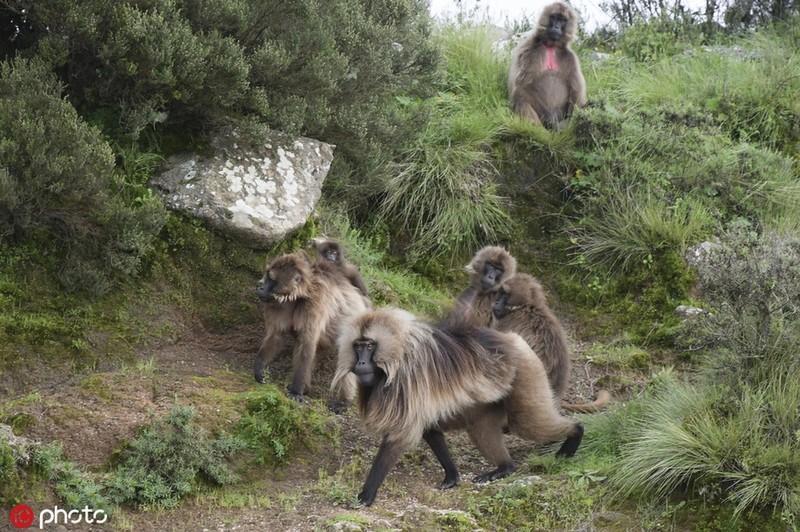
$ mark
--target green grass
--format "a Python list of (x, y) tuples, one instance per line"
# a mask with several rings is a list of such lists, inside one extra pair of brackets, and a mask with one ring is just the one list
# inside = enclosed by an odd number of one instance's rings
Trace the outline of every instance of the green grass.
[[(697, 51), (689, 57), (675, 57), (660, 62), (652, 69), (637, 69), (629, 75), (619, 89), (622, 98), (646, 106), (695, 104), (720, 123), (729, 134), (738, 138), (755, 141), (776, 149), (786, 149), (797, 145), (797, 118), (800, 113), (800, 105), (793, 95), (800, 92), (800, 57), (783, 39), (773, 32), (763, 32), (742, 42), (745, 52)], [(793, 130), (796, 141), (787, 143), (792, 137)]]
[[(683, 493), (692, 493), (718, 503), (731, 503), (736, 514), (761, 511), (799, 515), (800, 455), (797, 421), (800, 410), (800, 384), (787, 375), (761, 387), (746, 387), (738, 394), (728, 388), (711, 384), (696, 386), (670, 379), (663, 381), (656, 391), (634, 406), (610, 412), (604, 420), (589, 424), (587, 431), (596, 435), (587, 445), (588, 452), (616, 455), (619, 459), (608, 472), (612, 484), (623, 497), (650, 495), (663, 499)], [(612, 443), (611, 439), (621, 437), (623, 442)]]
[(388, 224), (398, 226), (403, 232), (413, 260), (423, 264), (442, 260), (451, 265), (461, 261), (487, 242), (495, 241), (507, 234), (507, 228), (512, 225), (505, 200), (498, 191), (497, 182), (499, 175), (490, 150), (499, 142), (504, 123), (510, 115), (505, 94), (505, 62), (491, 51), (493, 36), (485, 26), (465, 28), (447, 27), (440, 32), (447, 72), (444, 90), (427, 104), (431, 114), (429, 125), (420, 135), (415, 144), (402, 156), (395, 174), (389, 181), (381, 212)]
[(616, 194), (612, 195), (603, 203), (598, 218), (589, 223), (585, 220), (580, 220), (573, 234), (578, 251), (588, 263), (603, 263), (608, 267), (628, 271), (632, 265), (652, 262), (655, 254), (661, 251), (674, 251), (682, 254), (690, 245), (699, 242), (711, 232), (715, 220), (703, 203), (693, 198), (680, 199), (671, 205), (646, 190), (619, 189)]

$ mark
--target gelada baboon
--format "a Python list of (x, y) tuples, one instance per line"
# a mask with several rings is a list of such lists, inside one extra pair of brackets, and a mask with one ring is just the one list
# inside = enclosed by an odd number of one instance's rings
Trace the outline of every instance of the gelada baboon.
[(492, 320), (492, 305), (503, 282), (513, 276), (516, 272), (516, 259), (502, 247), (496, 246), (485, 246), (478, 251), (466, 268), (470, 279), (470, 285), (457, 297), (452, 317), (458, 320), (462, 320), (471, 325), (484, 327), (489, 326)]
[(356, 267), (345, 259), (343, 248), (339, 242), (322, 237), (320, 237), (309, 240), (309, 246), (315, 249), (317, 257), (317, 264), (321, 267), (330, 267), (337, 271), (347, 279), (350, 283), (361, 291), (363, 295), (368, 296), (368, 291), (367, 286)]
[(510, 106), (513, 112), (538, 124), (543, 123), (550, 128), (559, 129), (564, 127), (575, 106), (583, 107), (587, 102), (585, 82), (577, 55), (568, 47), (577, 29), (577, 13), (564, 2), (556, 2), (545, 7), (533, 32), (523, 37), (512, 53), (508, 84)]
[(520, 336), (484, 328), (471, 327), (461, 321), (447, 327), (437, 327), (419, 320), (409, 313), (392, 307), (366, 312), (346, 322), (338, 341), (338, 361), (333, 383), (355, 373), (358, 383), (358, 407), (367, 430), (382, 436), (382, 442), (358, 499), (361, 504), (370, 505), (385, 477), (402, 455), (423, 439), (430, 445), (445, 471), (445, 478), (439, 488), (450, 488), (459, 482), (459, 474), (445, 443), (443, 431), (465, 429), (478, 450), (497, 468), (475, 478), (475, 482), (485, 482), (505, 477), (514, 471), (515, 466), (504, 444), (504, 427), (526, 439), (541, 443), (565, 440), (557, 454), (568, 457), (576, 452), (583, 435), (582, 425), (559, 415), (542, 363)]
[[(566, 334), (560, 321), (548, 306), (542, 286), (532, 276), (525, 274), (516, 274), (502, 285), (492, 309), (495, 318), (493, 328), (505, 332), (513, 332), (519, 334), (541, 359), (556, 398), (561, 398), (568, 390), (571, 367), (571, 363)], [(569, 404), (565, 403), (561, 405), (565, 410), (575, 412), (594, 412), (607, 406), (611, 396), (604, 390), (599, 390), (597, 399), (592, 403)]]
[[(261, 283), (257, 290), (258, 297), (264, 304), (265, 335), (254, 361), (254, 375), (257, 382), (265, 383), (264, 367), (294, 339), (296, 343), (293, 355), (293, 375), (288, 389), (289, 397), (301, 401), (310, 384), (312, 371), (317, 353), (334, 349), (339, 326), (344, 319), (369, 308), (369, 301), (354, 287), (337, 276), (313, 265), (310, 258), (304, 251), (279, 257), (268, 263)], [(355, 394), (355, 382), (353, 378), (349, 382), (342, 380), (336, 402), (330, 404), (332, 409), (343, 409)]]

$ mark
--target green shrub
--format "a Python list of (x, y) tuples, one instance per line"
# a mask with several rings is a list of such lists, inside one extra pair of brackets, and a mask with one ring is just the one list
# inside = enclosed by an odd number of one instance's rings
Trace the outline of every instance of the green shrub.
[(257, 463), (276, 465), (286, 463), (300, 445), (312, 449), (326, 438), (336, 438), (336, 434), (332, 429), (329, 418), (312, 408), (298, 404), (290, 399), (278, 388), (270, 385), (244, 395), (245, 411), (236, 429), (237, 436), (246, 443), (249, 450), (253, 452)]
[(261, 2), (254, 0), (158, 0), (147, 2), (117, 2), (111, 7), (103, 1), (50, 0), (43, 2), (24, 1), (34, 19), (49, 30), (33, 53), (45, 59), (56, 72), (69, 72), (68, 89), (77, 106), (122, 144), (140, 140), (150, 149), (159, 150), (165, 134), (202, 135), (223, 125), (233, 125), (257, 137), (270, 127), (292, 135), (303, 134), (337, 145), (337, 157), (328, 187), (355, 200), (359, 193), (350, 194), (349, 170), (354, 168), (362, 185), (382, 181), (388, 174), (387, 164), (418, 128), (417, 120), (398, 104), (399, 99), (431, 95), (437, 75), (438, 52), (430, 36), (430, 20), (424, 0), (384, 0), (366, 3), (355, 0), (314, 0)]
[(194, 491), (202, 480), (219, 485), (233, 483), (237, 478), (225, 462), (225, 458), (242, 449), (243, 443), (231, 436), (210, 440), (204, 431), (193, 426), (194, 410), (190, 407), (175, 406), (164, 419), (157, 419), (129, 444), (123, 452), (121, 464), (116, 467), (105, 484), (109, 499), (117, 504), (131, 504), (142, 507), (175, 507), (182, 497)]
[(697, 266), (701, 292), (711, 311), (688, 322), (680, 337), (681, 345), (704, 353), (707, 368), (712, 371), (713, 379), (736, 387), (744, 383), (756, 385), (774, 380), (776, 376), (788, 368), (800, 366), (800, 318), (800, 238), (772, 233), (761, 233), (747, 223), (733, 224), (722, 236), (719, 243), (711, 245)]
[(0, 220), (0, 236), (16, 242), (26, 238), (42, 242), (42, 249), (57, 256), (61, 281), (68, 288), (104, 292), (117, 278), (135, 273), (143, 256), (150, 250), (151, 243), (164, 221), (164, 209), (159, 200), (149, 199), (136, 204), (124, 195), (114, 194), (110, 184), (114, 164), (113, 153), (98, 131), (84, 123), (70, 104), (61, 97), (61, 85), (40, 61), (17, 60), (0, 64)]
[(63, 453), (63, 447), (59, 442), (47, 445), (32, 447), (30, 451), (32, 456), (31, 462), (40, 473), (53, 484), (55, 492), (67, 507), (75, 509), (81, 509), (86, 506), (97, 509), (108, 509), (111, 505), (110, 501), (101, 493), (101, 485), (95, 481), (93, 477), (80, 469), (75, 463), (65, 460)]
[(634, 23), (623, 28), (616, 42), (617, 48), (624, 54), (638, 61), (651, 63), (681, 53), (687, 48), (701, 43), (703, 38), (702, 27), (693, 23), (691, 16), (671, 16), (663, 13), (659, 16), (650, 18), (646, 20), (638, 19)]

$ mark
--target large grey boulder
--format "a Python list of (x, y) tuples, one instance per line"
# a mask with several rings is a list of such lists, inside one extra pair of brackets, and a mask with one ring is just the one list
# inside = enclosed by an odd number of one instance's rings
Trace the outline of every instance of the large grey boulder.
[(293, 140), (276, 133), (271, 135), (261, 144), (245, 144), (236, 133), (218, 137), (212, 143), (213, 153), (209, 158), (195, 154), (186, 154), (169, 157), (162, 173), (151, 178), (151, 185), (161, 193), (168, 208), (203, 220), (220, 231), (255, 247), (262, 247), (278, 241), (305, 224), (321, 195), (322, 184), (331, 166), (334, 145), (303, 137)]

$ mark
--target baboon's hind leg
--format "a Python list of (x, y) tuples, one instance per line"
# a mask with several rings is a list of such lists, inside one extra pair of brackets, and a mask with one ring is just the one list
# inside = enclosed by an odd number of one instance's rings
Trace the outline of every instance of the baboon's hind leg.
[(503, 432), (506, 420), (501, 408), (494, 408), (487, 411), (482, 415), (471, 420), (467, 429), (470, 438), (481, 453), (488, 461), (498, 468), (475, 477), (474, 482), (483, 483), (503, 478), (514, 472), (515, 466), (512, 459), (505, 446)]

